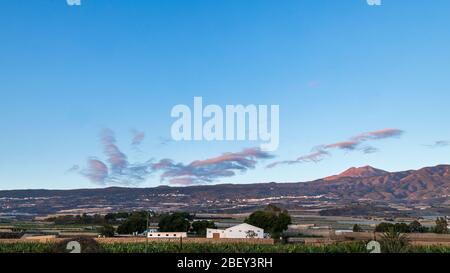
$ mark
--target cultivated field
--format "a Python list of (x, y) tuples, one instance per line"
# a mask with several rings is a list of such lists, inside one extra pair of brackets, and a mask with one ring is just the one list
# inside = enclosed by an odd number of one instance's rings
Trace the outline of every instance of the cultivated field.
[[(171, 242), (152, 242), (148, 243), (100, 243), (100, 252), (109, 253), (367, 253), (365, 244), (361, 242), (345, 243), (337, 243), (325, 245), (313, 245), (291, 244), (284, 245), (278, 244), (259, 244), (237, 243), (224, 243), (220, 244), (202, 243), (185, 243), (183, 244)], [(55, 252), (56, 243), (20, 242), (10, 242), (8, 243), (0, 243), (0, 253), (51, 253)], [(412, 246), (407, 248), (404, 252), (409, 253), (450, 253), (450, 247), (440, 246)]]

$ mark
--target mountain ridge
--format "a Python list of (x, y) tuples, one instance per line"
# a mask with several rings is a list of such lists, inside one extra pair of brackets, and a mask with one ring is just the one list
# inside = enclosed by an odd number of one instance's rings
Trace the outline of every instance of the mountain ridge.
[(437, 165), (437, 166), (398, 172), (388, 172), (367, 166), (358, 168), (351, 168), (338, 175), (307, 182), (235, 184), (201, 185), (182, 187), (176, 187), (162, 186), (150, 188), (136, 188), (114, 187), (91, 189), (57, 190), (18, 190), (0, 191), (0, 213), (8, 213), (12, 212), (40, 214), (80, 211), (94, 208), (100, 210), (124, 210), (148, 208), (165, 210), (188, 209), (199, 211), (217, 211), (227, 207), (249, 207), (281, 200), (287, 205), (300, 205), (320, 202), (324, 204), (367, 201), (390, 204), (401, 204), (450, 205), (450, 165)]

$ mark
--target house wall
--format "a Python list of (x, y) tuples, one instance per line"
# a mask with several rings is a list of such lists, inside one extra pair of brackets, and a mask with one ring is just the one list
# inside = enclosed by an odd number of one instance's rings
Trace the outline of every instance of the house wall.
[(264, 239), (264, 232), (262, 229), (256, 228), (248, 228), (241, 226), (238, 225), (227, 229), (226, 230), (214, 229), (207, 229), (207, 238), (214, 238), (214, 234), (219, 234), (219, 238), (222, 239), (226, 238), (233, 239), (244, 239), (248, 238), (248, 236), (247, 232), (251, 230), (255, 232), (256, 236), (254, 238)]
[(246, 228), (238, 226), (236, 226), (225, 230), (225, 238), (248, 238), (248, 234), (247, 233), (248, 231), (252, 231), (255, 232), (256, 236), (253, 238), (264, 238), (263, 230), (258, 228), (254, 229), (255, 228)]
[(210, 229), (208, 228), (206, 233), (206, 237), (212, 239), (210, 238), (214, 238), (214, 234), (219, 234), (219, 238), (226, 238), (225, 235), (225, 230), (215, 229)]
[(155, 239), (164, 238), (178, 238), (182, 237), (183, 238), (187, 237), (187, 233), (183, 232), (149, 232), (147, 235), (148, 238), (157, 238)]

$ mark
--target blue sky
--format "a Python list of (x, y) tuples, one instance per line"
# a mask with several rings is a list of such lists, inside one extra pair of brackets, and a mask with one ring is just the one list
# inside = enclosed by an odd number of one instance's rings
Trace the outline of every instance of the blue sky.
[[(331, 175), (353, 166), (369, 165), (391, 171), (410, 169), (439, 164), (448, 164), (450, 129), (448, 125), (450, 91), (450, 34), (450, 2), (446, 0), (383, 0), (380, 7), (368, 6), (365, 0), (285, 0), (149, 1), (83, 0), (80, 7), (70, 7), (62, 0), (2, 0), (0, 14), (0, 189), (47, 188), (81, 188), (127, 185), (126, 177), (138, 167), (150, 167), (134, 185), (142, 187), (175, 184), (160, 178), (165, 174), (176, 173), (172, 182), (182, 181), (182, 173), (188, 170), (207, 176), (211, 169), (225, 171), (224, 175), (211, 174), (211, 179), (190, 181), (194, 183), (232, 183), (305, 181)], [(175, 104), (192, 105), (194, 96), (202, 96), (205, 104), (280, 104), (280, 147), (269, 155), (247, 150), (260, 144), (251, 142), (167, 142), (173, 120), (169, 113)], [(269, 163), (291, 160), (317, 152), (318, 147), (356, 139), (365, 133), (389, 129), (397, 130), (395, 134), (366, 138), (356, 149), (334, 148), (320, 161), (278, 165), (274, 168), (265, 168)], [(90, 160), (102, 162), (111, 174), (115, 165), (107, 161), (115, 156), (104, 152), (109, 146), (126, 157), (124, 172), (117, 179), (92, 179)], [(224, 165), (207, 165), (206, 169), (198, 169), (198, 162), (209, 164), (210, 159), (224, 160), (223, 153), (229, 153), (224, 162), (236, 167), (222, 169)], [(132, 129), (143, 133), (138, 145), (131, 145), (134, 134)], [(154, 165), (165, 159), (170, 163), (159, 169)], [(366, 144), (377, 150), (369, 153), (362, 151)]]

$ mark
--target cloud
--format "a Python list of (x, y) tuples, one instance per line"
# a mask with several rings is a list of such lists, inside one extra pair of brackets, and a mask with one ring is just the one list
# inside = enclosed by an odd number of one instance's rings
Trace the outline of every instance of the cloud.
[(80, 170), (80, 166), (78, 165), (73, 165), (72, 167), (66, 170), (66, 173), (71, 173), (76, 172)]
[(441, 148), (445, 147), (450, 146), (450, 141), (442, 140), (438, 141), (436, 141), (436, 142), (430, 145), (423, 145), (429, 148)]
[[(103, 150), (106, 157), (106, 163), (96, 158), (89, 158), (87, 162), (87, 166), (79, 172), (84, 176), (87, 177), (91, 182), (99, 184), (135, 185), (144, 181), (150, 176), (152, 172), (151, 165), (152, 159), (142, 163), (129, 163), (126, 154), (122, 152), (116, 144), (116, 140), (114, 132), (109, 129), (103, 129), (100, 134), (100, 139), (103, 146)], [(140, 133), (136, 135), (141, 135)]]
[(321, 161), (325, 158), (323, 157), (329, 156), (329, 152), (323, 150), (319, 150), (317, 151), (307, 155), (301, 156), (294, 160), (280, 161), (272, 163), (266, 166), (266, 168), (273, 168), (279, 165), (290, 165), (302, 163), (316, 163)]
[(159, 140), (159, 145), (167, 145), (173, 141), (173, 139), (165, 137), (159, 137), (158, 142)]
[(389, 129), (391, 128), (381, 130), (368, 132), (360, 134), (347, 140), (324, 145), (317, 146), (313, 149), (312, 153), (302, 156), (298, 157), (297, 159), (293, 160), (280, 161), (272, 163), (266, 166), (266, 168), (273, 168), (279, 165), (288, 165), (313, 162), (314, 163), (322, 161), (326, 156), (330, 156), (332, 150), (343, 150), (348, 152), (355, 151), (361, 151), (366, 154), (374, 153), (378, 151), (378, 149), (366, 144), (367, 142), (391, 138), (399, 137), (405, 132), (398, 129)]
[(274, 156), (257, 148), (244, 149), (240, 152), (232, 153), (225, 153), (216, 157), (200, 160), (196, 160), (186, 165), (181, 163), (177, 163), (171, 159), (163, 159), (157, 162), (150, 160), (144, 162), (130, 163), (126, 154), (120, 150), (116, 143), (117, 142), (113, 131), (109, 129), (103, 129), (100, 134), (100, 139), (105, 156), (105, 161), (94, 157), (88, 158), (85, 168), (75, 167), (70, 168), (72, 171), (76, 171), (94, 183), (104, 185), (135, 185), (145, 181), (151, 175), (159, 171), (161, 181), (167, 181), (171, 184), (184, 185), (188, 185), (212, 182), (220, 178), (235, 176), (238, 172), (243, 173), (250, 169), (254, 169), (260, 160), (273, 158)]
[(342, 142), (339, 142), (331, 144), (325, 145), (322, 147), (325, 149), (333, 149), (335, 148), (345, 150), (353, 150), (357, 149), (357, 148), (360, 143), (359, 141), (346, 141)]
[(170, 184), (193, 185), (191, 184), (209, 183), (224, 177), (231, 177), (237, 174), (237, 172), (243, 173), (250, 169), (254, 169), (258, 162), (261, 160), (273, 158), (271, 154), (260, 150), (259, 148), (251, 148), (235, 153), (225, 153), (219, 156), (203, 160), (196, 160), (187, 165), (180, 163), (176, 163), (170, 159), (163, 159), (156, 163), (152, 164), (153, 171), (162, 171), (161, 180), (163, 181), (167, 180)]
[(132, 139), (132, 143), (130, 143), (134, 146), (137, 146), (141, 144), (145, 138), (145, 133), (134, 129), (132, 129), (131, 132), (133, 136)]
[(308, 81), (307, 86), (310, 88), (317, 88), (321, 86), (321, 83), (319, 81), (313, 80), (309, 82)]
[(81, 175), (82, 174), (87, 177), (90, 181), (97, 183), (101, 183), (101, 184), (105, 183), (107, 178), (108, 178), (108, 167), (102, 161), (92, 158), (88, 160), (87, 164), (87, 168), (81, 171)]
[(361, 142), (369, 140), (377, 140), (384, 139), (388, 138), (399, 137), (405, 132), (399, 129), (394, 129), (388, 128), (390, 129), (386, 129), (375, 131), (364, 133), (354, 138), (356, 140)]
[(114, 133), (109, 129), (103, 129), (101, 133), (101, 141), (104, 147), (104, 152), (108, 158), (107, 160), (110, 164), (112, 171), (120, 173), (124, 169), (127, 167), (128, 163), (126, 155), (120, 151), (116, 145), (116, 141)]

